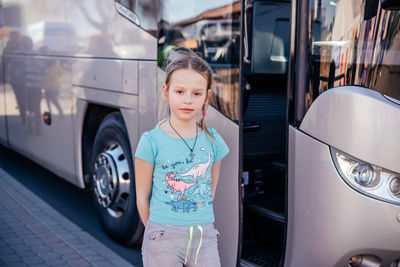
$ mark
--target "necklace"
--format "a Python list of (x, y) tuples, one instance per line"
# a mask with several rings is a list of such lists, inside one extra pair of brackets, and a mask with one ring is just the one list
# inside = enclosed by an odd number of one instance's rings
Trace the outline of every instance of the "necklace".
[(181, 139), (189, 149), (191, 151), (190, 156), (192, 161), (194, 156), (194, 155), (193, 151), (195, 147), (197, 141), (198, 133), (198, 128), (196, 123), (196, 135), (194, 144), (192, 148), (190, 148), (190, 147), (186, 141), (182, 137), (172, 125), (170, 121), (170, 117), (169, 119), (169, 124), (171, 127), (175, 132)]

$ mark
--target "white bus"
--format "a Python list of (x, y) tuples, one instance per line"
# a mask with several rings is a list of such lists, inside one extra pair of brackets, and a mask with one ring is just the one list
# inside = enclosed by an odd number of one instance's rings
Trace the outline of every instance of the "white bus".
[(217, 129), (228, 143), (231, 152), (224, 160), (215, 201), (216, 225), (220, 232), (219, 245), (222, 266), (385, 266), (396, 267), (400, 266), (400, 133), (400, 34), (400, 4), (394, 0), (265, 0), (202, 0), (171, 1), (163, 0), (63, 0), (3, 0), (1, 6), (2, 81), (4, 86), (0, 90), (0, 143), (32, 159), (78, 187), (90, 189), (101, 224), (110, 237), (123, 245), (140, 245), (144, 229), (136, 207), (133, 156), (140, 134), (154, 127), (163, 116), (160, 93), (164, 75), (163, 64), (169, 49), (183, 45), (203, 55), (213, 69), (213, 96), (207, 117), (208, 125)]

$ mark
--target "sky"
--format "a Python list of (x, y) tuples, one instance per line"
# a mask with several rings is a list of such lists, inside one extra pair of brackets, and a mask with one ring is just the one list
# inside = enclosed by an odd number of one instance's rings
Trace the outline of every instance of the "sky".
[(162, 2), (167, 6), (169, 6), (168, 11), (169, 9), (168, 16), (164, 18), (171, 23), (178, 22), (189, 18), (194, 17), (204, 12), (204, 11), (236, 2), (235, 0), (188, 0), (167, 0)]

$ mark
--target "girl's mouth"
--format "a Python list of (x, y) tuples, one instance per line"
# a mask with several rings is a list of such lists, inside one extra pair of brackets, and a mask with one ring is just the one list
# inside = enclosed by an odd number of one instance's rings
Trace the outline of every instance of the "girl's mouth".
[(183, 108), (180, 109), (182, 112), (189, 113), (193, 111), (193, 109)]

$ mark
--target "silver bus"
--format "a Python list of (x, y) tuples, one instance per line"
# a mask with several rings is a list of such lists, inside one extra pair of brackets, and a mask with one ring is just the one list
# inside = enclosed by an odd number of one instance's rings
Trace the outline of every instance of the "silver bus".
[(159, 0), (63, 0), (2, 0), (1, 5), (1, 38), (0, 143), (32, 159), (78, 187), (90, 189), (94, 206), (104, 229), (111, 238), (124, 245), (140, 245), (144, 230), (136, 207), (133, 156), (140, 134), (153, 128), (164, 115), (160, 91), (164, 76), (164, 61), (169, 50), (181, 46), (193, 49), (204, 57), (213, 69), (213, 96), (207, 117), (208, 126), (216, 128), (228, 143), (231, 152), (224, 160), (215, 201), (216, 225), (220, 232), (219, 245), (222, 266), (400, 266), (400, 92), (400, 4), (394, 0), (242, 0), (167, 1)]

